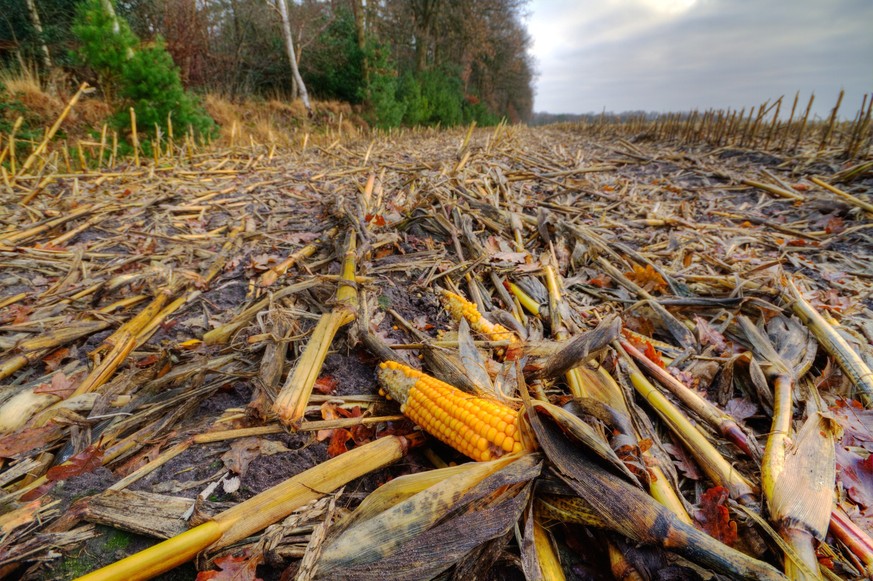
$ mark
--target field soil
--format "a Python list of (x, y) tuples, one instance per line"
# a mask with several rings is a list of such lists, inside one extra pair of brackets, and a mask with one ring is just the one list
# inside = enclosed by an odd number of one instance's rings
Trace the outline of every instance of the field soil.
[[(835, 459), (825, 495), (869, 532), (873, 507), (868, 379), (852, 377), (794, 309), (799, 295), (831, 324), (862, 362), (873, 363), (872, 171), (869, 163), (802, 151), (780, 153), (594, 134), (572, 126), (533, 128), (500, 126), (496, 129), (400, 131), (381, 136), (298, 140), (286, 151), (256, 145), (176, 153), (91, 173), (24, 176), (0, 189), (0, 481), (0, 575), (32, 579), (71, 579), (135, 553), (160, 538), (171, 537), (292, 477), (381, 437), (402, 436), (413, 444), (402, 459), (351, 481), (319, 504), (308, 504), (277, 525), (166, 573), (160, 579), (192, 579), (200, 568), (223, 580), (231, 564), (250, 563), (247, 579), (311, 578), (324, 533), (387, 481), (469, 460), (400, 417), (399, 405), (380, 396), (375, 371), (385, 353), (431, 374), (433, 349), (481, 366), (473, 381), (505, 387), (512, 362), (505, 349), (474, 330), (475, 350), (440, 303), (438, 289), (449, 289), (473, 301), (487, 318), (513, 329), (521, 339), (522, 364), (537, 364), (536, 345), (550, 353), (615, 314), (627, 339), (668, 375), (742, 424), (761, 453), (771, 430), (773, 356), (750, 336), (747, 325), (762, 330), (785, 360), (785, 337), (765, 325), (783, 319), (807, 351), (793, 406), (797, 431), (809, 415), (822, 414), (844, 429), (826, 435)], [(697, 528), (781, 570), (780, 550), (763, 535), (731, 500), (712, 501), (718, 485), (643, 397), (626, 392), (635, 421), (648, 425), (627, 465), (646, 473), (640, 454), (651, 446), (685, 500)], [(302, 419), (282, 423), (273, 407), (323, 316), (350, 305), (356, 319), (333, 336)], [(635, 554), (634, 544), (596, 528), (544, 519), (568, 579), (610, 578), (607, 545)], [(449, 574), (474, 571), (489, 579), (523, 578), (528, 556), (522, 544), (527, 508), (518, 523), (445, 566)], [(750, 456), (707, 427), (682, 401), (669, 394), (760, 493), (760, 457)], [(861, 577), (860, 562), (824, 529), (818, 556), (839, 578)], [(707, 578), (710, 568), (657, 550), (650, 570), (669, 569), (674, 578)], [(563, 406), (573, 399), (564, 375), (528, 382), (532, 393)], [(629, 391), (626, 366), (609, 346), (592, 359)], [(613, 444), (615, 432), (590, 406), (580, 416)], [(352, 255), (357, 281), (343, 282), (342, 264)], [(521, 305), (513, 285), (527, 292), (536, 308)], [(556, 276), (561, 297), (549, 293), (546, 273)], [(354, 302), (337, 300), (339, 289), (351, 285)], [(512, 407), (523, 406), (517, 394), (503, 392)]]

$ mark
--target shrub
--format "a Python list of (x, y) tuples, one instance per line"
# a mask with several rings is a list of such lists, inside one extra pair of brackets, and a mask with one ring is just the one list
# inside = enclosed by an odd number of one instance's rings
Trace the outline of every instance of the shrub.
[(403, 121), (406, 105), (398, 99), (398, 85), (396, 68), (390, 58), (390, 53), (387, 47), (371, 42), (367, 45), (367, 59), (369, 66), (368, 76), (364, 91), (365, 117), (370, 124), (383, 128), (397, 127)]
[(133, 107), (136, 112), (138, 130), (152, 134), (156, 125), (166, 130), (168, 125), (168, 117), (172, 119), (174, 130), (178, 135), (191, 127), (197, 135), (212, 136), (216, 125), (191, 94), (185, 91), (182, 85), (178, 69), (174, 64), (162, 41), (159, 39), (153, 46), (141, 48), (124, 64), (123, 68), (119, 94), (121, 107), (113, 117), (113, 124), (119, 127), (129, 126), (129, 108)]
[(82, 62), (94, 70), (104, 94), (116, 112), (112, 118), (112, 125), (123, 130), (130, 126), (129, 107), (136, 110), (138, 132), (153, 134), (156, 126), (166, 131), (171, 118), (176, 133), (184, 133), (190, 126), (198, 135), (213, 136), (215, 128), (214, 123), (192, 96), (184, 90), (178, 70), (160, 37), (151, 45), (138, 48), (139, 40), (124, 20), (119, 17), (114, 20), (103, 8), (101, 0), (84, 0), (77, 10), (74, 32), (81, 43), (77, 53)]
[[(80, 63), (91, 68), (96, 75), (100, 87), (107, 101), (115, 101), (115, 90), (121, 81), (124, 65), (140, 41), (124, 20), (119, 18), (115, 20), (104, 10), (101, 0), (85, 0), (78, 6), (72, 30), (80, 43), (75, 55)], [(117, 22), (118, 30), (114, 30)]]

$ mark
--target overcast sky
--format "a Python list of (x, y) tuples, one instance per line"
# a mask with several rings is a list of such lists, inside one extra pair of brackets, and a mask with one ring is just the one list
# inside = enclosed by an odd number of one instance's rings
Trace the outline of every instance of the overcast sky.
[(833, 106), (840, 88), (847, 90), (840, 113), (849, 117), (859, 109), (863, 94), (873, 92), (873, 0), (532, 0), (528, 22), (538, 73), (534, 111), (562, 113), (639, 110), (666, 111), (755, 106), (784, 94), (788, 109), (798, 89), (803, 108), (812, 91), (816, 96), (813, 112), (825, 117)]

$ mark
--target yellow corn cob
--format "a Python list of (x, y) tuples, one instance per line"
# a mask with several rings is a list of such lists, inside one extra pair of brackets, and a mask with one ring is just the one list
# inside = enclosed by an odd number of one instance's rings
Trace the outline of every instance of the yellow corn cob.
[(475, 305), (459, 295), (443, 289), (439, 294), (445, 309), (457, 320), (465, 318), (470, 325), (471, 329), (487, 337), (493, 341), (509, 340), (514, 342), (518, 341), (518, 336), (512, 331), (499, 324), (493, 323), (484, 318)]
[(498, 402), (470, 395), (446, 383), (400, 363), (388, 361), (380, 364), (378, 375), (380, 383), (387, 395), (401, 404), (401, 411), (426, 431), (470, 458), (480, 461), (487, 461), (501, 456), (506, 453), (519, 452), (523, 450), (516, 411)]

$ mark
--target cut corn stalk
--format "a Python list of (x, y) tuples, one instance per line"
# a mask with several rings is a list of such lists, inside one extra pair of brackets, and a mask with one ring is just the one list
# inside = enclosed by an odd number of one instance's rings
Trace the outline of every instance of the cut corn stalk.
[(273, 405), (273, 410), (284, 424), (292, 427), (302, 420), (311, 393), (333, 340), (339, 329), (355, 320), (357, 304), (357, 294), (355, 278), (355, 233), (353, 229), (349, 235), (348, 243), (343, 262), (340, 281), (336, 296), (336, 305), (332, 311), (322, 316), (315, 328), (306, 347), (279, 393)]
[[(578, 398), (589, 397), (608, 405), (619, 413), (630, 416), (628, 409), (620, 388), (609, 374), (599, 365), (596, 372), (583, 365), (566, 371), (565, 377), (572, 394)], [(683, 521), (689, 524), (693, 522), (685, 507), (684, 503), (666, 475), (658, 465), (651, 452), (647, 450), (642, 453), (644, 457), (652, 460), (648, 469), (652, 476), (649, 480), (649, 492), (659, 502), (667, 507)], [(550, 304), (557, 305), (560, 295), (556, 274), (551, 267), (546, 266), (547, 288), (550, 294)], [(511, 283), (510, 288), (522, 304), (536, 305), (536, 311), (530, 311), (539, 315), (539, 304), (520, 287)], [(558, 340), (566, 339), (568, 335), (563, 330), (556, 334)], [(607, 324), (602, 323), (598, 328), (611, 329)], [(639, 433), (628, 434), (639, 441)], [(557, 313), (558, 308), (549, 306)], [(626, 470), (622, 463), (622, 470)]]
[(79, 384), (74, 392), (73, 396), (91, 392), (96, 390), (106, 382), (123, 362), (136, 345), (138, 335), (160, 312), (168, 298), (168, 293), (160, 292), (149, 305), (121, 326), (89, 355), (93, 357), (101, 355), (105, 351), (109, 351), (101, 362), (95, 366), (86, 378)]
[(450, 385), (401, 363), (390, 361), (380, 364), (378, 375), (381, 387), (387, 395), (401, 405), (401, 411), (426, 431), (470, 458), (480, 461), (486, 461), (511, 453), (518, 453), (525, 449), (518, 419), (518, 412), (498, 402), (465, 393)]
[[(785, 559), (785, 572), (790, 579), (819, 579), (819, 567), (815, 545), (825, 537), (833, 508), (835, 477), (834, 428), (827, 419), (817, 414), (810, 416), (792, 440), (783, 443), (782, 426), (777, 426), (777, 416), (774, 410), (774, 428), (768, 441), (761, 472), (762, 487), (768, 504), (771, 520), (777, 525), (780, 535), (791, 545), (802, 564), (790, 558)], [(771, 451), (771, 439), (775, 440)]]
[(625, 351), (630, 355), (675, 396), (699, 416), (707, 422), (727, 439), (735, 444), (749, 457), (757, 460), (761, 458), (761, 453), (756, 442), (747, 436), (734, 419), (713, 404), (694, 392), (665, 370), (653, 362), (630, 343), (622, 338), (620, 342)]
[[(259, 286), (264, 287), (272, 286), (278, 279), (278, 278), (286, 273), (288, 269), (301, 260), (313, 256), (320, 246), (321, 238), (318, 241), (311, 243), (296, 251), (280, 263), (266, 271), (262, 274), (258, 282)], [(324, 237), (329, 239), (334, 237), (337, 232), (337, 228), (332, 228), (325, 233)]]
[(82, 577), (79, 581), (129, 581), (149, 579), (188, 561), (203, 550), (216, 550), (239, 541), (276, 522), (307, 503), (333, 491), (354, 479), (386, 466), (402, 458), (408, 445), (403, 437), (389, 436), (374, 441), (323, 462), (219, 514), (209, 521), (181, 534)]
[[(580, 521), (614, 531), (627, 537), (634, 542), (659, 546), (724, 573), (731, 578), (776, 580), (785, 577), (771, 566), (727, 546), (685, 522), (641, 490), (582, 455), (572, 443), (565, 438), (558, 427), (544, 421), (537, 413), (530, 413), (528, 417), (541, 448), (561, 478), (577, 494), (560, 507), (560, 513), (573, 512), (571, 504), (579, 505)], [(554, 498), (548, 497), (548, 503), (554, 507)]]
[(654, 387), (636, 366), (620, 344), (616, 341), (615, 348), (622, 356), (627, 367), (631, 383), (644, 400), (653, 407), (661, 418), (679, 438), (713, 482), (727, 488), (731, 497), (742, 503), (753, 505), (757, 503), (755, 487), (730, 464), (724, 458), (713, 445), (670, 400)]
[(795, 313), (810, 329), (820, 343), (830, 355), (834, 357), (859, 391), (859, 397), (866, 408), (873, 408), (873, 373), (860, 356), (811, 304), (807, 302), (792, 281), (788, 279), (787, 284), (792, 300), (792, 307)]
[(448, 290), (440, 290), (439, 295), (444, 307), (455, 320), (466, 319), (472, 329), (493, 341), (509, 340), (513, 343), (519, 343), (520, 339), (516, 333), (499, 324), (490, 322), (480, 313), (475, 304), (468, 301), (459, 295)]

